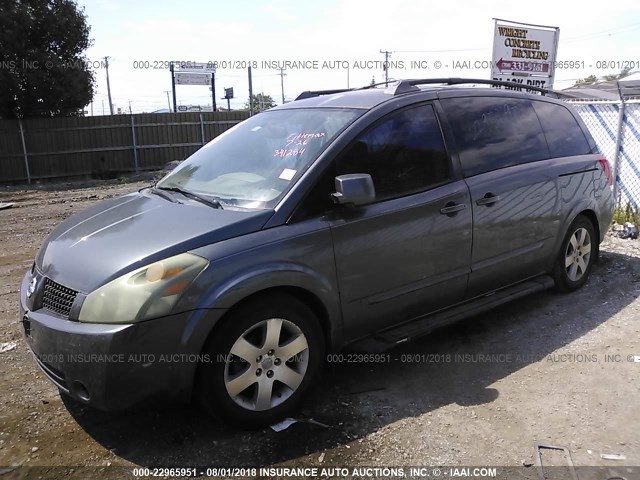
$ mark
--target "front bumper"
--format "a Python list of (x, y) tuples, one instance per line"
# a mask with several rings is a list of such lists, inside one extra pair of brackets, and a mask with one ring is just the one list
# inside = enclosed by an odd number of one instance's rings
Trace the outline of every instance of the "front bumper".
[(32, 276), (28, 271), (23, 279), (20, 291), (20, 312), (25, 340), (38, 366), (48, 378), (64, 392), (79, 401), (102, 410), (119, 410), (159, 397), (176, 401), (189, 401), (198, 362), (208, 360), (200, 351), (212, 324), (220, 317), (217, 310), (189, 312), (133, 324), (90, 324), (67, 320), (45, 309), (31, 311), (27, 292)]

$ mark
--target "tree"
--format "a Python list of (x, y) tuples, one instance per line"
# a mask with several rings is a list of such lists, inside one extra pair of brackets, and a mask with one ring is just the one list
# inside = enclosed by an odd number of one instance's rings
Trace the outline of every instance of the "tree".
[(84, 53), (91, 44), (89, 36), (90, 29), (83, 8), (78, 7), (74, 0), (3, 0), (0, 5), (0, 118), (18, 118), (52, 116), (72, 116), (81, 115), (84, 108), (93, 98), (95, 80)]
[[(256, 113), (263, 111), (276, 106), (274, 99), (269, 95), (265, 95), (261, 93), (253, 95), (253, 112)], [(249, 100), (244, 106), (249, 110), (250, 106)]]
[(594, 75), (590, 75), (590, 76), (577, 80), (573, 87), (592, 85), (596, 83), (598, 78)]
[[(601, 81), (611, 81), (620, 80), (630, 75), (631, 73), (631, 68), (624, 68), (620, 73), (607, 75), (601, 78)], [(577, 80), (573, 87), (577, 87), (591, 85), (597, 83), (599, 79), (594, 75), (590, 75), (590, 76)]]
[(630, 75), (631, 71), (631, 68), (624, 68), (619, 74), (615, 74), (607, 75), (604, 78), (605, 81), (611, 81), (620, 80)]

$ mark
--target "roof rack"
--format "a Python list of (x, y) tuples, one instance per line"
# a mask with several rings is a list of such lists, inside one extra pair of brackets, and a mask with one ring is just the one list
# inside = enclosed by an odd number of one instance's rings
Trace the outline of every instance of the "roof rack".
[(393, 80), (395, 81), (381, 82), (372, 84), (361, 87), (354, 88), (338, 89), (323, 90), (313, 91), (305, 91), (298, 95), (294, 100), (300, 100), (315, 97), (323, 95), (328, 95), (347, 92), (359, 90), (365, 90), (374, 88), (384, 84), (393, 83), (395, 84), (400, 82), (397, 80)]
[(341, 93), (356, 90), (356, 89), (349, 88), (347, 89), (337, 89), (327, 90), (309, 91), (305, 91), (298, 95), (295, 99), (296, 101), (299, 100), (315, 97), (323, 95), (327, 95)]
[[(558, 98), (563, 97), (567, 97), (571, 98), (574, 96), (569, 94), (555, 90), (528, 85), (520, 84), (513, 82), (495, 80), (459, 78), (450, 77), (450, 78), (417, 79), (399, 80), (396, 81), (384, 92), (393, 95), (397, 95), (413, 91), (418, 91), (418, 85), (431, 85), (438, 84), (453, 85), (478, 84), (507, 87), (513, 89), (524, 89), (539, 92), (544, 95), (554, 95)], [(370, 89), (388, 82), (382, 82), (373, 85), (369, 85), (358, 88), (336, 89), (330, 90), (308, 91), (303, 92), (294, 100), (300, 100), (320, 96), (353, 91)]]
[(483, 84), (487, 85), (508, 87), (514, 89), (522, 89), (536, 91), (545, 94), (549, 94), (559, 96), (570, 96), (557, 90), (547, 89), (539, 87), (501, 80), (478, 79), (462, 78), (452, 78), (420, 79), (400, 80), (401, 84), (405, 82), (409, 85), (413, 86), (435, 84), (459, 85), (468, 84)]

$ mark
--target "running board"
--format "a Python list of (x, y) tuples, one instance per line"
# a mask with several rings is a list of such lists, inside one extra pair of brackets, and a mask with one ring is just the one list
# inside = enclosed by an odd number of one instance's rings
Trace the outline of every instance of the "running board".
[(367, 352), (379, 352), (387, 350), (397, 345), (425, 335), (436, 329), (449, 325), (458, 321), (487, 311), (501, 305), (531, 294), (549, 289), (554, 285), (553, 278), (545, 275), (518, 284), (468, 301), (455, 307), (415, 319), (405, 323), (381, 330), (366, 338), (358, 340), (346, 347), (348, 351)]

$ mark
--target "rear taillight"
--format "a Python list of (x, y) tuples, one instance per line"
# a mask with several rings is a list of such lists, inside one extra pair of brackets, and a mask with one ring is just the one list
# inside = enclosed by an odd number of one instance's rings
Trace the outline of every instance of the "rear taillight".
[(597, 159), (600, 166), (603, 171), (607, 177), (608, 183), (611, 187), (614, 183), (614, 178), (612, 170), (609, 163), (607, 159), (603, 157), (598, 157)]

